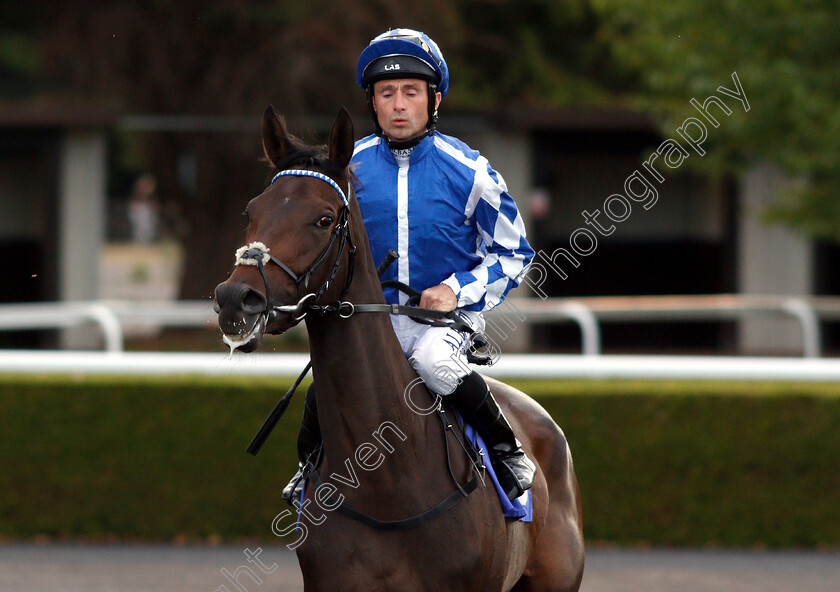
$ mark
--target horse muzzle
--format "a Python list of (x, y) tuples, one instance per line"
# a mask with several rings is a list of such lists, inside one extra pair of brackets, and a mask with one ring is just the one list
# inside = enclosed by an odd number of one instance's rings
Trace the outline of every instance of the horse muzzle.
[(267, 319), (267, 302), (265, 296), (244, 283), (230, 282), (225, 282), (218, 285), (215, 292), (215, 303), (214, 308), (218, 314), (218, 323), (223, 335), (223, 340), (233, 349), (240, 349), (244, 351), (254, 351), (266, 329)]
[(223, 341), (233, 349), (250, 352), (255, 350), (264, 334), (280, 334), (299, 323), (306, 315), (310, 305), (317, 298), (314, 293), (307, 294), (295, 304), (285, 305), (270, 305), (264, 295), (244, 283), (225, 282), (217, 286), (214, 307), (218, 315), (218, 322), (223, 335)]

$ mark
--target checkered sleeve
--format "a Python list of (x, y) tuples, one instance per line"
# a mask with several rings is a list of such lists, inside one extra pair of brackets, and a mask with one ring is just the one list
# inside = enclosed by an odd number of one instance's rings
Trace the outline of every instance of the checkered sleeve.
[(504, 179), (487, 163), (486, 168), (480, 168), (476, 174), (476, 186), (472, 194), (478, 196), (474, 204), (468, 202), (467, 209), (472, 209), (471, 219), (480, 240), (476, 252), (483, 259), (478, 265), (469, 271), (456, 272), (443, 282), (451, 288), (458, 298), (458, 307), (473, 310), (490, 310), (501, 302), (510, 290), (518, 285), (518, 276), (535, 255), (527, 240), (524, 224), (514, 200), (508, 193)]

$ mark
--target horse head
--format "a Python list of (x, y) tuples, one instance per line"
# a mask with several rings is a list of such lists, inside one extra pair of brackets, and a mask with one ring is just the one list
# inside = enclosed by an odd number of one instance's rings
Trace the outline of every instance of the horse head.
[(248, 221), (244, 246), (237, 250), (235, 266), (228, 279), (215, 288), (215, 305), (224, 339), (231, 348), (249, 352), (256, 349), (265, 333), (279, 334), (297, 324), (315, 305), (339, 301), (348, 288), (352, 273), (352, 265), (348, 265), (355, 251), (349, 224), (350, 174), (347, 168), (353, 152), (353, 128), (349, 113), (342, 107), (331, 129), (327, 150), (306, 146), (289, 134), (283, 119), (269, 106), (264, 113), (262, 125), (263, 146), (266, 156), (278, 171), (266, 190), (249, 202), (245, 210)]

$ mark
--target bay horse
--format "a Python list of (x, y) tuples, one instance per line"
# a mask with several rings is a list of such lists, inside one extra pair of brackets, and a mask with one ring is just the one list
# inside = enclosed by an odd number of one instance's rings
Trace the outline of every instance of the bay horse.
[(452, 454), (452, 430), (445, 430), (434, 414), (420, 414), (403, 397), (419, 380), (403, 353), (387, 313), (353, 314), (354, 303), (385, 304), (359, 206), (352, 193), (354, 178), (349, 168), (354, 146), (353, 124), (343, 107), (332, 127), (326, 152), (306, 145), (288, 134), (285, 122), (269, 105), (262, 121), (263, 148), (278, 172), (271, 184), (247, 205), (246, 246), (237, 252), (237, 264), (228, 279), (216, 288), (215, 298), (223, 337), (230, 346), (246, 352), (255, 350), (264, 334), (280, 334), (305, 318), (323, 445), (320, 475), (330, 475), (347, 486), (321, 492), (308, 483), (305, 496), (321, 504), (303, 542), (296, 550), (307, 592), (363, 591), (412, 592), (472, 591), (569, 592), (580, 589), (584, 560), (580, 496), (569, 447), (562, 431), (543, 408), (522, 392), (487, 377), (487, 381), (527, 453), (539, 466), (532, 490), (533, 522), (504, 519), (496, 490), (491, 486), (478, 488), (431, 521), (404, 529), (381, 529), (339, 512), (326, 512), (340, 504), (381, 521), (398, 521), (422, 514), (453, 493), (453, 479), (465, 484), (477, 470), (466, 453)]

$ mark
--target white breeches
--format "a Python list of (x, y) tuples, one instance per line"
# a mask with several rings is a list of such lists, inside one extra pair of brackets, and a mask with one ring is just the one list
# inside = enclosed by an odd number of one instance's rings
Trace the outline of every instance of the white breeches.
[[(434, 327), (416, 322), (405, 316), (391, 314), (391, 320), (402, 348), (410, 363), (429, 389), (436, 394), (445, 395), (452, 393), (458, 385), (463, 377), (471, 372), (467, 359), (466, 353), (471, 343), (471, 336), (455, 329), (443, 327)], [(483, 333), (485, 328), (484, 318), (479, 312), (456, 310), (457, 314), (478, 333)]]

